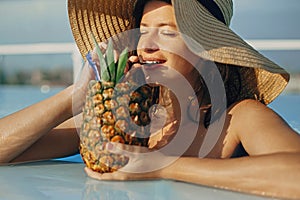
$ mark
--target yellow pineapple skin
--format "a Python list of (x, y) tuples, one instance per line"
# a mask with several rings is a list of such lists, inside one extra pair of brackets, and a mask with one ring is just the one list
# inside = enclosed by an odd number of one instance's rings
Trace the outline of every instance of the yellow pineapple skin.
[(118, 84), (115, 86), (110, 82), (102, 82), (93, 80), (89, 84), (88, 90), (85, 103), (83, 110), (83, 121), (80, 133), (80, 145), (79, 149), (83, 160), (87, 167), (99, 173), (104, 173), (116, 171), (128, 163), (128, 156), (113, 154), (107, 151), (105, 146), (109, 142), (117, 142), (130, 145), (148, 146), (148, 142), (150, 134), (150, 130), (149, 125), (151, 121), (148, 112), (151, 106), (158, 103), (157, 89), (148, 85), (144, 85), (138, 88), (134, 87), (134, 83), (127, 82)]

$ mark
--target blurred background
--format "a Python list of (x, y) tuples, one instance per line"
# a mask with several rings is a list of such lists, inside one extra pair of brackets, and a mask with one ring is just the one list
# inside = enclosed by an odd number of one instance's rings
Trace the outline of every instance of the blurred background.
[[(65, 0), (0, 0), (0, 82), (1, 84), (60, 85), (64, 86), (72, 83), (73, 79), (73, 65), (80, 64), (76, 58), (76, 49), (74, 45), (68, 21), (66, 2)], [(298, 59), (300, 55), (300, 26), (299, 22), (300, 14), (300, 0), (234, 0), (234, 16), (231, 24), (231, 28), (264, 54), (285, 68), (291, 73), (296, 75), (300, 73), (300, 68), (298, 63)]]
[[(1, 101), (0, 110), (0, 118), (10, 113), (56, 93), (72, 83), (77, 69), (82, 66), (82, 62), (73, 39), (69, 25), (66, 4), (66, 0), (0, 0), (0, 97)], [(251, 44), (263, 54), (271, 59), (291, 73), (292, 79), (284, 93), (289, 94), (296, 95), (294, 103), (300, 103), (299, 92), (300, 94), (300, 69), (298, 60), (300, 56), (300, 0), (234, 0), (234, 16), (231, 25), (232, 29)], [(298, 117), (300, 116), (298, 112), (293, 115)], [(293, 108), (291, 112), (296, 112)]]
[(72, 57), (70, 46), (73, 41), (68, 22), (66, 4), (66, 0), (0, 0), (0, 24), (1, 28), (0, 37), (0, 84), (8, 84), (53, 85), (67, 85), (72, 83), (73, 79), (72, 73), (73, 69)]

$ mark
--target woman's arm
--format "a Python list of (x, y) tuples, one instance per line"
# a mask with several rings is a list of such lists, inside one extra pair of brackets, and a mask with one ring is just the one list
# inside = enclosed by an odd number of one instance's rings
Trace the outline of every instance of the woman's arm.
[(74, 117), (65, 122), (44, 135), (17, 157), (11, 161), (12, 163), (28, 161), (33, 161), (42, 160), (61, 157), (70, 156), (78, 153), (79, 141), (79, 137), (77, 133), (74, 122)]
[[(37, 142), (40, 138), (44, 137), (46, 133), (49, 133), (52, 129), (73, 116), (72, 109), (72, 98), (73, 86), (71, 86), (57, 94), (49, 98), (22, 110), (5, 117), (0, 120), (0, 162), (5, 163), (10, 162), (21, 154), (32, 145)], [(52, 131), (56, 132), (55, 130)]]
[[(257, 195), (268, 196), (280, 198), (299, 199), (300, 195), (299, 184), (300, 186), (300, 153), (294, 152), (296, 153), (281, 153), (266, 155), (226, 159), (216, 159), (189, 157), (181, 157), (171, 164), (162, 169), (145, 173), (131, 173), (120, 170), (112, 173), (106, 173), (102, 174), (92, 171), (91, 169), (85, 168), (86, 173), (92, 178), (100, 180), (127, 180), (166, 179), (180, 181), (235, 191), (240, 192), (249, 193)], [(156, 162), (162, 162), (162, 158), (160, 157), (156, 160), (154, 159), (145, 161), (144, 166), (147, 161), (151, 166)], [(134, 165), (126, 168), (134, 169)], [(137, 172), (142, 170), (136, 169)]]
[(300, 193), (299, 187), (300, 183), (300, 153), (277, 153), (277, 154), (228, 159), (203, 159), (182, 157), (170, 166), (163, 169), (160, 174), (162, 178), (175, 180), (210, 186), (242, 192), (250, 193), (254, 194), (278, 197), (300, 199)]

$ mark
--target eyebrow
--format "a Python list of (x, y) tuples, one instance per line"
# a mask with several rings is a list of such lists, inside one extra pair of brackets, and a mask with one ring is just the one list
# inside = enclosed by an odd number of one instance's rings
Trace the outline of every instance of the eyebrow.
[[(177, 28), (176, 24), (175, 23), (163, 22), (161, 23), (160, 23), (155, 27), (161, 27), (168, 26), (172, 27)], [(150, 26), (146, 23), (141, 23), (140, 26), (148, 27)]]

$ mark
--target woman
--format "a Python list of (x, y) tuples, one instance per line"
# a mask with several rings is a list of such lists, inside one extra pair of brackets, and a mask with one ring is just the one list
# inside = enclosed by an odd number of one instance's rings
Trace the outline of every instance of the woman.
[[(200, 104), (200, 119), (197, 134), (189, 147), (180, 158), (174, 160), (170, 157), (156, 152), (154, 157), (150, 159), (142, 154), (130, 153), (146, 150), (138, 147), (127, 146), (110, 143), (107, 147), (111, 152), (124, 154), (129, 156), (129, 163), (117, 172), (100, 174), (86, 168), (87, 175), (100, 180), (121, 180), (168, 179), (176, 180), (259, 194), (282, 197), (299, 198), (300, 194), (298, 188), (300, 177), (299, 169), (300, 155), (300, 136), (293, 130), (275, 113), (263, 104), (269, 104), (284, 88), (288, 79), (288, 74), (280, 67), (258, 53), (228, 28), (232, 13), (232, 2), (227, 0), (203, 1), (172, 1), (172, 6), (170, 1), (98, 1), (97, 4), (69, 0), (69, 13), (72, 30), (76, 41), (82, 54), (86, 54), (92, 45), (89, 40), (88, 32), (93, 32), (101, 41), (135, 27), (140, 27), (140, 36), (137, 46), (138, 55), (130, 58), (130, 62), (151, 63), (153, 65), (141, 66), (135, 63), (134, 67), (143, 67), (146, 74), (151, 72), (158, 76), (163, 73), (162, 66), (168, 66), (178, 71), (192, 83), (196, 81), (191, 65), (196, 65), (205, 71), (209, 68), (204, 64), (210, 60), (215, 61), (221, 73), (227, 95), (227, 112), (223, 114), (208, 107), (212, 98), (207, 97), (205, 93), (197, 94)], [(218, 126), (219, 119), (225, 115), (225, 124), (216, 143), (204, 158), (198, 158), (204, 136), (208, 130)], [(187, 117), (183, 125), (187, 136), (192, 124), (192, 120)], [(232, 158), (240, 147), (245, 150), (238, 158)], [(157, 163), (167, 161), (165, 166), (152, 166)], [(179, 55), (184, 55), (191, 59), (185, 62)], [(178, 31), (193, 39), (182, 38)], [(160, 146), (160, 141), (154, 141), (155, 145)], [(195, 40), (203, 46), (194, 45)], [(180, 106), (188, 108), (188, 103)], [(197, 85), (192, 85), (195, 90)], [(180, 114), (185, 117), (184, 113)]]
[[(220, 0), (205, 4), (206, 1), (187, 1), (183, 0), (170, 2), (160, 1), (140, 1), (142, 5), (136, 4), (136, 17), (132, 19), (135, 1), (126, 0), (121, 1), (99, 0), (95, 6), (93, 1), (84, 0), (80, 1), (69, 0), (69, 11), (70, 21), (75, 40), (83, 56), (93, 47), (88, 36), (91, 31), (103, 41), (114, 35), (127, 30), (136, 26), (134, 20), (141, 28), (141, 37), (138, 44), (138, 57), (132, 56), (129, 60), (134, 63), (139, 61), (150, 62), (155, 60), (148, 55), (159, 55), (156, 59), (160, 61), (165, 60), (163, 64), (172, 67), (180, 66), (175, 61), (183, 62), (186, 69), (176, 68), (180, 72), (186, 77), (190, 83), (195, 83), (192, 66), (197, 65), (203, 69), (208, 69), (202, 64), (207, 62), (207, 52), (210, 59), (221, 65), (233, 65), (228, 72), (235, 77), (239, 73), (241, 86), (237, 93), (226, 86), (232, 80), (238, 80), (226, 76), (226, 70), (222, 73), (222, 66), (218, 66), (226, 81), (225, 87), (226, 92), (234, 95), (228, 97), (228, 111), (224, 113), (209, 107), (209, 103), (215, 98), (204, 98), (207, 94), (200, 93), (198, 97), (200, 104), (200, 119), (192, 120), (197, 109), (191, 108), (191, 116), (184, 115), (186, 131), (196, 122), (198, 126), (195, 139), (182, 156), (173, 160), (172, 156), (167, 156), (157, 152), (154, 157), (159, 161), (145, 159), (132, 153), (128, 150), (145, 151), (144, 148), (121, 146), (112, 143), (107, 146), (111, 152), (124, 153), (130, 157), (129, 162), (123, 169), (113, 173), (99, 174), (86, 168), (87, 175), (97, 179), (107, 180), (169, 179), (183, 181), (239, 191), (282, 197), (296, 198), (300, 197), (298, 189), (300, 174), (299, 166), (300, 158), (300, 137), (279, 116), (262, 103), (268, 104), (280, 93), (287, 83), (288, 76), (285, 71), (252, 49), (228, 28), (232, 12), (232, 5), (230, 0)], [(1, 146), (1, 162), (12, 162), (43, 159), (64, 156), (76, 153), (78, 148), (78, 137), (73, 120), (68, 120), (80, 112), (87, 81), (92, 78), (90, 71), (85, 67), (85, 72), (82, 76), (85, 80), (44, 101), (0, 120)], [(225, 125), (222, 130), (219, 138), (205, 158), (199, 158), (199, 153), (203, 139), (203, 133), (218, 126), (218, 121), (225, 116)], [(170, 157), (173, 161), (154, 171), (150, 168), (147, 172), (139, 171), (156, 163), (169, 160)], [(189, 62), (177, 57), (182, 54), (175, 50), (176, 44), (188, 52)], [(241, 144), (249, 156), (233, 158), (235, 151)], [(189, 40), (182, 40), (181, 35), (177, 35), (178, 31), (187, 35), (202, 45), (206, 51), (194, 44)], [(157, 40), (151, 39), (148, 34), (152, 27), (162, 32), (152, 32)], [(171, 40), (175, 39), (177, 43), (164, 43), (165, 36)], [(169, 137), (155, 140), (155, 145), (160, 146), (160, 141)], [(101, 19), (105, 19), (102, 25), (97, 24)], [(109, 23), (115, 18), (119, 22)], [(187, 111), (190, 104), (184, 104)], [(142, 67), (137, 63), (132, 67)], [(197, 84), (192, 85), (197, 91)], [(145, 70), (150, 73), (151, 67)], [(192, 100), (190, 106), (195, 106)], [(245, 184), (240, 184), (242, 179)], [(254, 77), (249, 79), (250, 74)]]

